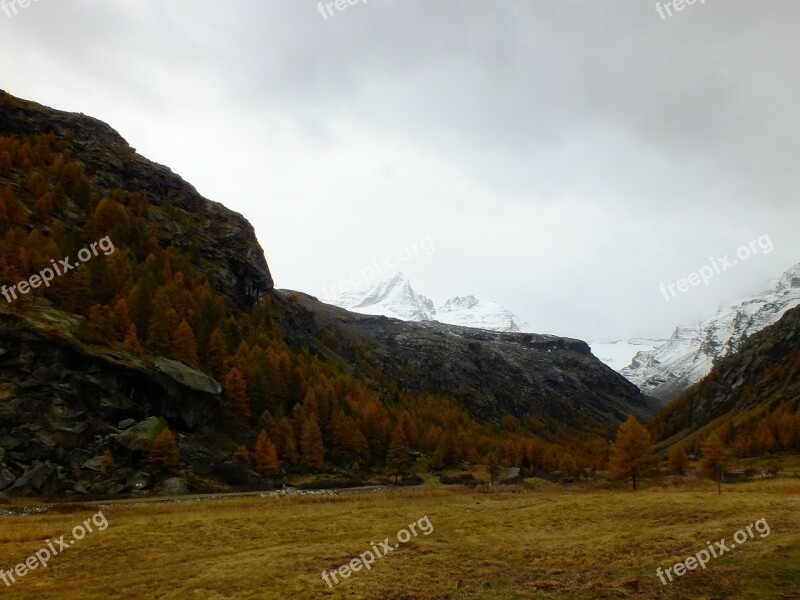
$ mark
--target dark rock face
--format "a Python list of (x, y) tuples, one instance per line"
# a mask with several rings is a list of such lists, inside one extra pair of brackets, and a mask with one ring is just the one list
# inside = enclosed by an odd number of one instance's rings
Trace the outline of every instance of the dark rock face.
[(84, 115), (54, 110), (32, 102), (20, 100), (0, 89), (0, 135), (31, 135), (53, 133), (62, 137), (70, 129), (74, 136), (71, 150), (75, 159), (82, 162), (94, 186), (100, 190), (123, 189), (132, 193), (141, 193), (152, 205), (172, 207), (184, 213), (190, 224), (190, 230), (169, 219), (153, 214), (159, 240), (173, 245), (190, 255), (194, 252), (199, 255), (198, 270), (213, 274), (220, 292), (226, 295), (234, 306), (247, 309), (257, 302), (265, 292), (273, 288), (273, 281), (262, 250), (258, 244), (253, 227), (243, 216), (200, 196), (196, 189), (166, 167), (152, 162), (137, 154), (119, 134), (105, 123)]
[(309, 337), (318, 337), (321, 330), (333, 331), (337, 340), (337, 352), (351, 363), (360, 358), (410, 391), (453, 396), (479, 420), (498, 423), (506, 413), (522, 419), (532, 417), (581, 429), (587, 427), (609, 428), (633, 414), (642, 421), (650, 418), (653, 412), (637, 388), (593, 356), (588, 345), (584, 341), (545, 335), (491, 332), (430, 322), (412, 323), (381, 317), (359, 315), (325, 304), (305, 294), (277, 292), (282, 297), (296, 296), (302, 309), (284, 317), (293, 323), (295, 331), (304, 329)]
[[(0, 415), (0, 490), (13, 495), (36, 495), (68, 490), (86, 491), (81, 481), (95, 482), (93, 493), (107, 494), (109, 489), (124, 490), (130, 477), (135, 474), (131, 469), (148, 450), (153, 437), (165, 420), (187, 432), (221, 421), (222, 415), (221, 385), (203, 374), (173, 361), (160, 360), (153, 364), (107, 354), (90, 354), (84, 347), (67, 339), (48, 336), (35, 323), (16, 316), (0, 314)], [(101, 456), (106, 449), (112, 451), (118, 466), (113, 478), (107, 474)], [(125, 421), (128, 428), (121, 431), (110, 424)], [(140, 486), (131, 478), (131, 490)]]

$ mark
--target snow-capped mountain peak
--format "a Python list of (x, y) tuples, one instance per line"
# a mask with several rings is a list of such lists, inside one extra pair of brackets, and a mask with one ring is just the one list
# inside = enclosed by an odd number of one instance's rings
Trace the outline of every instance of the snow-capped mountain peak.
[(471, 295), (469, 296), (451, 298), (441, 306), (439, 310), (442, 312), (453, 312), (466, 309), (470, 309), (476, 306), (480, 303), (478, 299)]
[(800, 304), (800, 262), (771, 283), (771, 288), (744, 301), (721, 308), (714, 317), (696, 326), (677, 327), (669, 340), (653, 350), (637, 353), (630, 365), (622, 370), (621, 374), (638, 386), (645, 393), (667, 402), (704, 377), (712, 368), (714, 361), (736, 351), (747, 337), (776, 322), (789, 310)]
[(349, 291), (332, 298), (325, 298), (327, 302), (354, 312), (365, 314), (382, 315), (408, 321), (437, 321), (448, 324), (496, 331), (513, 332), (525, 331), (527, 324), (509, 310), (494, 302), (484, 302), (471, 295), (453, 297), (437, 308), (430, 299), (414, 290), (409, 279), (400, 271), (392, 277), (366, 289), (355, 291)]
[(438, 309), (436, 320), (447, 324), (464, 326), (495, 331), (516, 332), (527, 331), (528, 325), (512, 312), (497, 303), (480, 301), (473, 296), (452, 298)]
[(434, 319), (436, 314), (434, 303), (427, 297), (414, 291), (408, 278), (400, 271), (392, 277), (364, 290), (348, 291), (334, 298), (325, 299), (333, 304), (352, 311), (367, 314), (383, 315), (402, 320), (417, 321), (425, 321)]

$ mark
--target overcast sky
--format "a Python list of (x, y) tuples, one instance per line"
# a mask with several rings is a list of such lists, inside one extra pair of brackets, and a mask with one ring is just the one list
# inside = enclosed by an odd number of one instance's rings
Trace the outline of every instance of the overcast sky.
[[(321, 295), (322, 289), (389, 257), (395, 262), (419, 251), (400, 265), (418, 289), (439, 303), (451, 296), (470, 294), (500, 303), (522, 316), (535, 331), (592, 339), (669, 335), (674, 327), (711, 316), (721, 303), (755, 291), (800, 260), (798, 192), (800, 188), (800, 81), (798, 77), (800, 4), (796, 1), (708, 0), (662, 18), (651, 1), (633, 0), (367, 0), (323, 16), (313, 0), (38, 0), (10, 17), (0, 11), (0, 89), (55, 107), (93, 115), (113, 125), (142, 155), (171, 167), (208, 197), (244, 214), (254, 224), (278, 286)], [(702, 268), (767, 234), (774, 250), (752, 256), (668, 301), (658, 289)]]

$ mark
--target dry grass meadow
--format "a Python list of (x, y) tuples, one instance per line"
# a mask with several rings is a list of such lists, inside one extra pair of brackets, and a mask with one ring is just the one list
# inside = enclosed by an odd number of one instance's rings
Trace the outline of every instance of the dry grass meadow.
[[(728, 486), (721, 498), (706, 481), (674, 488), (654, 487), (639, 491), (546, 487), (483, 493), (474, 490), (433, 488), (420, 490), (319, 497), (244, 498), (175, 504), (102, 505), (110, 526), (103, 532), (96, 532), (52, 560), (48, 568), (32, 571), (9, 589), (0, 582), (0, 598), (80, 600), (139, 599), (314, 599), (337, 598), (395, 600), (472, 599), (663, 598), (690, 599), (800, 598), (800, 480), (779, 480)], [(94, 506), (79, 509), (66, 508), (41, 515), (0, 517), (0, 568), (10, 569), (43, 546), (45, 541), (68, 533), (98, 509)], [(727, 555), (711, 561), (705, 571), (693, 571), (664, 587), (655, 575), (656, 566), (668, 567), (703, 548), (706, 542), (719, 540), (764, 517), (772, 528), (769, 537), (756, 537)], [(389, 537), (427, 514), (433, 526), (432, 534), (418, 537), (330, 590), (321, 577), (322, 570), (336, 568)]]

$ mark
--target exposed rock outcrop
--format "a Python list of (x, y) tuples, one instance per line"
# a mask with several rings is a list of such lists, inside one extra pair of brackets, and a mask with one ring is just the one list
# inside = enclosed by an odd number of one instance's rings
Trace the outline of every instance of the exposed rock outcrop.
[(220, 291), (226, 295), (233, 305), (242, 308), (251, 307), (267, 291), (273, 289), (273, 281), (262, 250), (257, 241), (253, 227), (243, 216), (201, 196), (196, 189), (166, 167), (155, 163), (141, 156), (110, 126), (96, 119), (84, 115), (60, 111), (14, 97), (0, 89), (0, 134), (11, 134), (23, 136), (50, 133), (65, 137), (71, 132), (73, 156), (83, 163), (93, 185), (100, 190), (122, 189), (132, 193), (140, 193), (151, 205), (176, 207), (187, 220), (188, 227), (157, 213), (151, 215), (159, 239), (198, 257), (196, 266), (201, 272), (212, 273)]
[[(39, 323), (18, 316), (0, 313), (0, 404), (0, 490), (13, 495), (36, 495), (68, 490), (85, 491), (85, 482), (106, 481), (95, 493), (107, 493), (112, 482), (124, 485), (133, 472), (129, 471), (147, 451), (154, 436), (167, 423), (189, 432), (222, 420), (221, 387), (219, 383), (179, 363), (159, 359), (153, 363), (88, 348), (66, 337), (51, 334)], [(102, 453), (111, 449), (119, 465), (114, 477), (106, 477)], [(123, 431), (110, 424), (131, 421), (132, 425)], [(128, 487), (135, 489), (142, 486), (133, 481)]]

